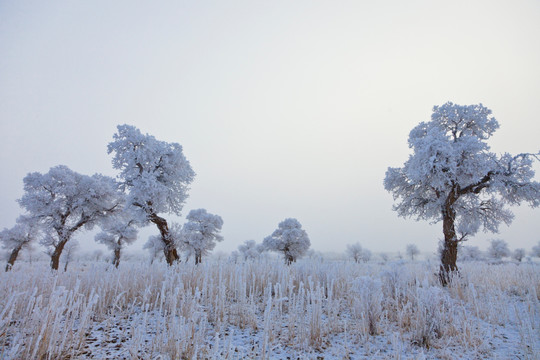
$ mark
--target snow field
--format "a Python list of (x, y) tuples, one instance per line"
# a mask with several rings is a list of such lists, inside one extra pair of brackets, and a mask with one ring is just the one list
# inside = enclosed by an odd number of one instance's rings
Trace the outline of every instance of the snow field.
[(540, 266), (536, 264), (504, 264), (466, 263), (461, 265), (462, 276), (447, 288), (440, 287), (436, 278), (437, 265), (426, 262), (382, 264), (306, 260), (287, 266), (280, 261), (266, 260), (238, 264), (227, 262), (181, 263), (171, 267), (161, 263), (151, 265), (125, 262), (117, 270), (104, 263), (74, 264), (68, 272), (51, 273), (48, 263), (18, 263), (11, 272), (0, 274), (0, 359), (205, 359), (288, 359), (479, 359), (536, 359), (540, 350)]

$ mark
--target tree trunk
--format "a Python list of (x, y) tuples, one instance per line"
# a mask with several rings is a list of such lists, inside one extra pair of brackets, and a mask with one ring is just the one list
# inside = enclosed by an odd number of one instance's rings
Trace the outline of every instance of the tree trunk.
[(286, 265), (290, 265), (291, 263), (295, 261), (294, 257), (289, 254), (286, 254), (285, 257), (285, 261)]
[(202, 262), (202, 252), (195, 252), (195, 263), (196, 265)]
[(17, 247), (13, 249), (11, 253), (5, 270), (6, 272), (10, 270), (13, 266), (15, 262), (22, 247), (23, 246), (17, 246)]
[(51, 255), (51, 268), (54, 270), (58, 270), (59, 267), (60, 257), (64, 248), (65, 244), (67, 243), (68, 239), (67, 239), (60, 241), (56, 247)]
[(154, 213), (149, 216), (150, 221), (154, 223), (158, 228), (160, 232), (162, 241), (163, 241), (164, 245), (163, 251), (168, 265), (172, 265), (176, 262), (180, 260), (180, 258), (175, 247), (173, 239), (171, 239), (168, 226), (166, 219), (163, 218)]
[(119, 248), (115, 248), (114, 251), (113, 266), (114, 264), (115, 268), (118, 268), (120, 261), (121, 249)]
[(454, 225), (455, 219), (455, 211), (451, 208), (447, 206), (443, 213), (443, 227), (444, 241), (441, 253), (441, 262), (439, 276), (440, 281), (443, 286), (447, 286), (451, 280), (452, 276), (458, 272), (458, 268), (456, 264), (457, 259), (458, 243)]

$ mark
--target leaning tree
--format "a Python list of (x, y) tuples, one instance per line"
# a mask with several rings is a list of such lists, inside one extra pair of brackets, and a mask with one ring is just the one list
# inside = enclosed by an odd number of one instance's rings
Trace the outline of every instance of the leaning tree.
[(0, 232), (0, 240), (2, 243), (2, 247), (10, 251), (10, 255), (5, 270), (7, 271), (11, 270), (15, 263), (21, 250), (29, 248), (36, 240), (39, 236), (40, 232), (39, 226), (35, 221), (25, 216), (20, 216), (16, 221), (16, 225), (9, 229), (5, 229)]
[(113, 167), (121, 172), (118, 177), (120, 188), (127, 194), (127, 206), (132, 207), (131, 211), (136, 215), (136, 220), (143, 225), (150, 223), (155, 224), (159, 230), (167, 263), (171, 265), (180, 259), (166, 219), (159, 215), (163, 213), (169, 213), (180, 215), (184, 203), (187, 198), (188, 186), (193, 181), (195, 174), (188, 161), (184, 156), (181, 145), (177, 143), (169, 143), (157, 140), (153, 136), (141, 133), (139, 129), (129, 125), (119, 125), (112, 141), (108, 146), (108, 153), (114, 153), (112, 161)]
[(40, 240), (41, 244), (48, 248), (48, 252), (51, 258), (51, 266), (53, 270), (58, 270), (60, 257), (65, 246), (75, 233), (85, 228), (89, 230), (106, 217), (118, 210), (123, 199), (116, 189), (114, 179), (98, 174), (90, 176), (79, 174), (65, 166), (61, 165), (52, 168), (45, 175), (37, 172), (30, 173), (23, 179), (24, 185), (24, 195), (17, 201), (28, 213), (29, 218), (38, 223), (43, 231), (45, 236)]
[(487, 141), (499, 126), (495, 118), (491, 116), (491, 110), (481, 105), (460, 106), (449, 102), (441, 106), (434, 106), (431, 121), (421, 123), (410, 132), (408, 142), (413, 152), (402, 168), (389, 168), (386, 173), (384, 184), (386, 190), (392, 193), (396, 202), (394, 208), (401, 217), (415, 217), (419, 220), (442, 221), (444, 238), (441, 254), (440, 279), (443, 285), (447, 284), (451, 273), (458, 270), (456, 265), (458, 244), (481, 229), (492, 232), (498, 232), (499, 223), (510, 224), (514, 216), (507, 206), (526, 202), (533, 207), (540, 205), (540, 183), (534, 181), (533, 160), (539, 158), (540, 153), (512, 155), (506, 153), (499, 156), (490, 151)]

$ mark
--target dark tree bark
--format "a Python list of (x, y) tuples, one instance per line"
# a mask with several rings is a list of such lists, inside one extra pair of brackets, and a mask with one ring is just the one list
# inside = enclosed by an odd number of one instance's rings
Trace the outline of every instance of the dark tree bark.
[(122, 248), (118, 247), (114, 249), (114, 252), (113, 265), (116, 267), (114, 268), (118, 268), (120, 261), (121, 249)]
[(17, 247), (13, 249), (8, 260), (5, 271), (10, 271), (14, 264), (17, 259), (19, 253), (22, 248), (22, 244), (21, 246), (17, 246)]
[(455, 229), (455, 219), (456, 213), (453, 207), (454, 204), (457, 199), (456, 193), (452, 191), (448, 196), (444, 208), (442, 212), (444, 241), (441, 253), (441, 262), (439, 276), (440, 281), (443, 286), (447, 286), (451, 280), (452, 276), (458, 272), (458, 268), (456, 263), (457, 259), (458, 245), (458, 241)]
[(60, 257), (64, 248), (65, 244), (67, 243), (68, 239), (64, 239), (63, 241), (62, 239), (54, 249), (53, 253), (51, 255), (51, 266), (52, 270), (58, 270), (60, 261)]
[(291, 265), (295, 260), (295, 258), (289, 254), (285, 254), (285, 261), (286, 265)]
[(196, 265), (202, 262), (202, 253), (203, 252), (197, 251), (195, 253), (195, 263)]
[(158, 228), (160, 232), (162, 240), (164, 244), (164, 252), (165, 258), (169, 266), (180, 260), (180, 258), (175, 247), (174, 242), (171, 238), (168, 226), (166, 219), (163, 218), (154, 213), (149, 216), (150, 221), (155, 224)]

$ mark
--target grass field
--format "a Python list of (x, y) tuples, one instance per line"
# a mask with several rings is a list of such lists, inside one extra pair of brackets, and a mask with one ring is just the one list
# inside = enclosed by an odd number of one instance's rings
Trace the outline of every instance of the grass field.
[(236, 264), (225, 261), (208, 261), (196, 266), (191, 263), (181, 263), (171, 268), (162, 263), (123, 263), (117, 270), (104, 263), (73, 263), (67, 272), (52, 273), (47, 262), (18, 263), (11, 272), (0, 274), (0, 359), (353, 359), (537, 359), (540, 352), (540, 266), (534, 263), (510, 264), (463, 263), (460, 275), (449, 288), (441, 288), (436, 279), (437, 264), (428, 262), (368, 263), (359, 264), (342, 261), (303, 260), (288, 267), (276, 260), (262, 260), (258, 262)]

